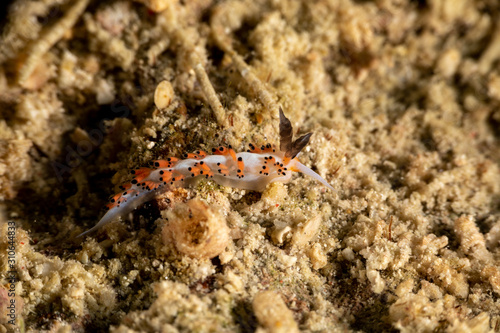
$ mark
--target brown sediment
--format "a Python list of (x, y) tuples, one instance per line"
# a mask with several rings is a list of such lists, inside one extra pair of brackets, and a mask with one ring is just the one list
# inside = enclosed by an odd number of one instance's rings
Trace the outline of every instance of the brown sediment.
[[(274, 1), (178, 1), (148, 0), (129, 2), (46, 1), (42, 3), (19, 0), (13, 6), (1, 38), (0, 65), (0, 304), (6, 304), (8, 250), (7, 221), (16, 222), (17, 326), (29, 331), (66, 329), (76, 331), (214, 331), (218, 332), (279, 331), (280, 327), (303, 331), (496, 331), (500, 325), (500, 71), (498, 67), (499, 9), (497, 2), (333, 1), (300, 2)], [(271, 184), (261, 193), (223, 187), (207, 180), (162, 195), (81, 242), (71, 238), (98, 222), (110, 194), (129, 178), (129, 170), (155, 160), (231, 144), (236, 151), (246, 150), (248, 142), (279, 144), (279, 106), (301, 135), (313, 131), (309, 144), (298, 158), (337, 188), (335, 194), (308, 177), (295, 176), (289, 184)], [(11, 328), (0, 311), (0, 330)]]

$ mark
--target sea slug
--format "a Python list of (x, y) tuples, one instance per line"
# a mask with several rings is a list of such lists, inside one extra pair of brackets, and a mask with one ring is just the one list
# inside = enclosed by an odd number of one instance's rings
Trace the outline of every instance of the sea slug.
[(182, 186), (187, 186), (202, 177), (213, 180), (221, 185), (250, 190), (263, 191), (270, 182), (288, 182), (291, 178), (293, 172), (301, 172), (314, 178), (332, 190), (335, 189), (315, 172), (301, 163), (297, 157), (301, 150), (308, 144), (312, 133), (306, 134), (293, 141), (293, 128), (280, 107), (280, 146), (278, 151), (274, 145), (269, 144), (259, 147), (253, 144), (249, 144), (249, 149), (245, 152), (236, 153), (231, 146), (212, 148), (212, 156), (202, 151), (184, 154), (183, 159), (171, 157), (164, 160), (157, 160), (152, 162), (152, 168), (144, 167), (131, 170), (134, 177), (130, 183), (125, 184), (120, 187), (122, 191), (113, 196), (107, 206), (108, 210), (98, 223), (92, 228), (77, 237), (83, 236), (101, 227), (116, 218), (125, 215), (143, 203), (150, 200), (156, 195), (173, 187)]

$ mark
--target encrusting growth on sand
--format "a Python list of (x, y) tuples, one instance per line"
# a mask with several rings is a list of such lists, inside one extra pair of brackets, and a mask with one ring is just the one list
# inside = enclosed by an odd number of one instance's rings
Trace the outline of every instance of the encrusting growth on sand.
[(173, 210), (166, 211), (167, 221), (162, 230), (162, 241), (166, 244), (173, 243), (176, 249), (180, 253), (193, 258), (204, 259), (210, 259), (216, 257), (224, 251), (230, 242), (230, 230), (227, 225), (225, 217), (213, 207), (198, 199), (192, 199), (185, 204), (181, 203), (174, 206)]

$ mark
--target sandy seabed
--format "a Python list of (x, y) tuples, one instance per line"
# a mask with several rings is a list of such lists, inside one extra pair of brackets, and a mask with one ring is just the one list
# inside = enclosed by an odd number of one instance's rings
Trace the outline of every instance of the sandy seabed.
[[(12, 6), (0, 40), (0, 332), (97, 332), (425, 332), (500, 332), (500, 4), (497, 0), (259, 1), (162, 0), (120, 1), (18, 0)], [(299, 159), (327, 180), (337, 191), (330, 191), (310, 177), (298, 174), (289, 183), (272, 183), (262, 193), (220, 186), (209, 180), (164, 193), (131, 213), (129, 217), (112, 223), (83, 239), (75, 237), (99, 221), (109, 196), (130, 178), (129, 170), (154, 160), (229, 144), (237, 151), (245, 150), (249, 142), (278, 144), (278, 110), (281, 105), (298, 133), (315, 133)], [(15, 303), (15, 319), (8, 315), (11, 302)]]

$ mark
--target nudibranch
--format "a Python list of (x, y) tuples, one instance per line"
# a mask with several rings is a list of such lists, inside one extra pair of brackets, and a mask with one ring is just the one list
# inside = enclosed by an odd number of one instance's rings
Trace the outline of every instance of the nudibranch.
[(297, 156), (308, 143), (312, 133), (306, 134), (293, 141), (293, 129), (291, 123), (280, 108), (280, 144), (279, 151), (274, 145), (268, 144), (259, 147), (253, 144), (249, 144), (249, 149), (245, 152), (236, 153), (231, 146), (212, 148), (212, 156), (203, 151), (185, 154), (182, 159), (171, 157), (164, 160), (156, 160), (151, 163), (152, 167), (143, 167), (130, 170), (134, 177), (131, 182), (120, 186), (121, 192), (113, 196), (107, 206), (108, 210), (98, 223), (92, 228), (77, 237), (83, 236), (101, 227), (111, 221), (130, 212), (142, 204), (152, 199), (157, 195), (173, 187), (186, 186), (203, 177), (210, 179), (221, 185), (242, 189), (258, 191), (263, 191), (270, 182), (288, 182), (292, 176), (292, 172), (301, 172), (314, 178), (330, 189), (335, 190), (325, 179), (299, 161)]

